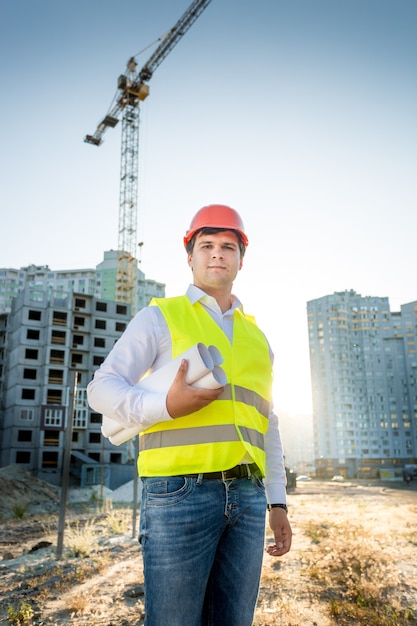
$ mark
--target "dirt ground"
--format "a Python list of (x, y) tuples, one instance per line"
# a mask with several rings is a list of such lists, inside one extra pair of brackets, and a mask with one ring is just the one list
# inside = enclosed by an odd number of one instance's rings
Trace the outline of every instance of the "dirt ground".
[[(278, 560), (265, 554), (262, 579), (254, 626), (329, 626), (344, 624), (402, 625), (417, 624), (417, 483), (333, 482), (313, 481), (299, 484), (288, 496), (290, 517), (294, 534), (292, 552)], [(1, 505), (0, 510), (0, 623), (89, 626), (139, 626), (144, 624), (143, 576), (139, 547), (132, 524), (132, 511), (119, 505), (98, 505), (91, 502), (73, 504), (68, 510), (62, 559), (57, 560), (58, 491), (30, 480), (24, 490), (27, 503), (31, 492), (34, 497), (22, 519), (6, 482), (11, 479), (0, 470)], [(376, 616), (373, 621), (357, 612), (338, 614), (338, 610), (346, 600), (346, 588), (341, 591), (340, 602), (335, 578), (325, 578), (323, 572), (330, 576), (337, 555), (338, 560), (357, 553), (365, 563), (361, 576), (374, 586), (371, 592), (376, 598), (382, 585), (389, 590), (384, 604), (397, 606), (387, 622)], [(378, 561), (384, 562), (384, 570), (374, 569)], [(14, 506), (14, 516), (7, 517), (7, 512)], [(28, 482), (21, 473), (17, 482)], [(266, 544), (271, 539), (266, 527)], [(355, 579), (353, 569), (349, 581)], [(355, 567), (347, 562), (346, 568)]]

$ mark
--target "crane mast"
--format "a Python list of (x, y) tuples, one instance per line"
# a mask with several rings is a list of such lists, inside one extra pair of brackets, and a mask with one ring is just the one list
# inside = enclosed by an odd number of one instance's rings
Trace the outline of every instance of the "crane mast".
[(149, 94), (148, 82), (157, 68), (212, 0), (194, 0), (175, 25), (162, 39), (160, 44), (142, 68), (137, 72), (137, 64), (134, 57), (129, 59), (125, 73), (118, 77), (117, 92), (107, 114), (98, 125), (93, 135), (86, 135), (85, 142), (98, 146), (102, 143), (104, 134), (108, 128), (114, 128), (122, 117), (121, 142), (118, 242), (118, 251), (116, 271), (116, 301), (130, 303), (132, 314), (136, 311), (137, 231), (138, 183), (139, 130), (140, 104)]

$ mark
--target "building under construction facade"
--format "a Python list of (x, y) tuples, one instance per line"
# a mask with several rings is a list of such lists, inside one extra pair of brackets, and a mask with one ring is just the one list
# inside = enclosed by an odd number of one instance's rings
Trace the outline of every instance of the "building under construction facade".
[[(91, 410), (87, 403), (86, 388), (93, 375), (124, 330), (132, 317), (130, 304), (97, 297), (93, 294), (98, 291), (97, 276), (90, 272), (82, 279), (77, 277), (77, 269), (65, 273), (72, 278), (55, 277), (56, 281), (70, 280), (74, 289), (63, 288), (56, 282), (54, 290), (52, 271), (43, 268), (33, 268), (28, 272), (37, 273), (38, 279), (29, 286), (24, 280), (6, 311), (0, 313), (0, 466), (19, 464), (39, 478), (54, 484), (61, 484), (64, 438), (68, 420), (72, 418), (71, 474), (78, 485), (97, 484), (105, 478), (105, 483), (112, 488), (132, 478), (134, 452), (132, 442), (116, 447), (101, 435), (102, 416)], [(164, 296), (164, 284), (146, 280), (141, 272), (138, 279), (143, 283), (139, 290), (147, 305), (153, 295)], [(70, 396), (75, 378), (77, 382), (72, 412), (70, 410)], [(84, 280), (85, 292), (77, 293), (78, 280)], [(104, 268), (115, 276), (115, 265)], [(98, 283), (103, 279), (103, 269), (100, 269)], [(9, 278), (14, 271), (6, 270)], [(80, 269), (79, 274), (88, 272)]]

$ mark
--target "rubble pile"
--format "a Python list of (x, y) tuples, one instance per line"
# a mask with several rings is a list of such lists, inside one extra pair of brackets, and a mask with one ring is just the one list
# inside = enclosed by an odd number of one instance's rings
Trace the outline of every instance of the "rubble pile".
[(59, 503), (59, 489), (33, 476), (19, 465), (10, 465), (0, 469), (0, 517), (7, 518), (16, 516), (16, 507), (26, 509), (27, 513), (31, 514), (37, 512), (55, 510)]

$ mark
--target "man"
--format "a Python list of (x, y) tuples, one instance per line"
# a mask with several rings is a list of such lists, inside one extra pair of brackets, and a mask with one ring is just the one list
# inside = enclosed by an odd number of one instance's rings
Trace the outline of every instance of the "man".
[[(88, 389), (90, 406), (126, 427), (138, 424), (142, 427), (138, 465), (143, 488), (139, 538), (144, 561), (146, 626), (251, 626), (259, 588), (264, 546), (266, 502), (275, 543), (266, 549), (271, 556), (281, 556), (290, 550), (291, 530), (286, 511), (285, 472), (277, 418), (271, 409), (272, 355), (266, 339), (251, 317), (244, 314), (241, 303), (232, 293), (233, 282), (241, 266), (248, 241), (240, 215), (232, 208), (222, 205), (208, 205), (196, 213), (184, 239), (189, 266), (193, 274), (193, 282), (184, 296), (156, 300), (137, 314), (96, 374)], [(219, 389), (196, 388), (186, 383), (187, 361), (183, 359), (174, 381), (166, 392), (148, 393), (136, 385), (147, 372), (155, 371), (199, 342), (218, 347), (224, 359), (223, 365), (228, 383)]]

